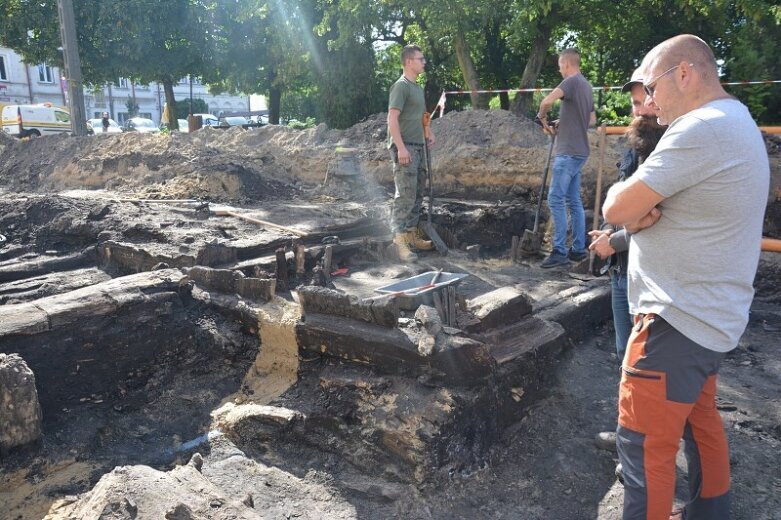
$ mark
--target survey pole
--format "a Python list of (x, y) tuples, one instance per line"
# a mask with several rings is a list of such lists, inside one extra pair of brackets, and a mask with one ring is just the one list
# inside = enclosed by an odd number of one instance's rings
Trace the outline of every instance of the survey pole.
[(86, 135), (86, 119), (80, 61), (77, 42), (75, 19), (72, 0), (57, 0), (64, 61), (64, 67), (68, 88), (69, 108), (71, 119), (72, 134), (78, 136)]

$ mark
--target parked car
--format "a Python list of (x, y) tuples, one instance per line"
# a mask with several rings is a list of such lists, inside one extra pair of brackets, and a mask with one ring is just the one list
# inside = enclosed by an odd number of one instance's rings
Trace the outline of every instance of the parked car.
[(151, 119), (137, 117), (126, 119), (122, 128), (124, 132), (156, 133), (160, 133), (160, 130)]
[(196, 116), (202, 116), (202, 124), (204, 127), (209, 126), (215, 126), (215, 127), (219, 126), (219, 119), (215, 116), (211, 114), (205, 113), (200, 113), (192, 115)]
[(245, 117), (241, 116), (227, 116), (229, 117), (224, 117), (220, 119), (220, 126), (226, 127), (241, 126), (248, 125), (249, 123)]
[[(87, 120), (88, 133), (96, 134), (100, 134), (104, 133), (103, 131), (102, 118), (95, 118)], [(118, 123), (112, 119), (109, 119), (109, 126), (106, 134), (117, 134), (122, 133), (122, 129)]]
[(70, 115), (67, 109), (55, 106), (49, 103), (31, 105), (4, 105), (0, 107), (0, 121), (2, 125), (2, 131), (9, 134), (20, 138), (29, 137), (37, 137), (71, 132)]

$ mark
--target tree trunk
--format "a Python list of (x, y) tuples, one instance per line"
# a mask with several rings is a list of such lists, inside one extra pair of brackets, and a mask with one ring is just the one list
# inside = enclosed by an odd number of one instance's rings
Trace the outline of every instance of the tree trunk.
[(167, 125), (170, 131), (179, 130), (176, 108), (176, 103), (173, 88), (173, 84), (171, 80), (167, 79), (162, 81), (168, 113), (168, 118)]
[[(434, 67), (426, 69), (426, 83), (424, 89), (427, 111), (432, 109), (434, 105), (439, 99), (444, 88), (442, 80)], [(437, 41), (432, 37), (425, 24), (425, 20), (421, 19), (420, 23), (423, 33), (427, 35), (428, 50), (431, 63), (435, 63), (440, 64), (445, 62), (446, 57), (442, 52), (437, 44)]]
[(282, 93), (281, 88), (275, 86), (270, 89), (269, 94), (269, 102), (268, 106), (269, 110), (269, 122), (272, 124), (279, 124), (280, 120), (281, 106), (281, 97)]
[(472, 93), (470, 94), (472, 105), (474, 109), (488, 109), (487, 97), (476, 93), (475, 91), (480, 90), (480, 81), (469, 52), (469, 48), (462, 30), (458, 29), (454, 37), (455, 50), (459, 65), (468, 88)]
[(509, 93), (505, 92), (501, 92), (499, 95), (501, 109), (505, 110), (509, 110), (510, 108), (510, 104)]
[[(539, 23), (537, 35), (534, 40), (532, 50), (523, 72), (520, 84), (520, 88), (525, 89), (534, 87), (538, 76), (544, 63), (550, 45), (551, 31), (552, 29)], [(512, 112), (519, 116), (528, 117), (530, 108), (533, 101), (533, 92), (520, 93), (516, 96), (511, 108)]]
[[(505, 65), (505, 57), (507, 54), (506, 35), (503, 34), (503, 17), (496, 15), (491, 18), (485, 25), (483, 29), (485, 37), (486, 54), (483, 63), (483, 70), (494, 78), (498, 88), (507, 88), (509, 84), (508, 70), (511, 68)], [(510, 110), (510, 101), (508, 92), (499, 92), (500, 107), (504, 110)], [(509, 8), (502, 1), (503, 8)]]

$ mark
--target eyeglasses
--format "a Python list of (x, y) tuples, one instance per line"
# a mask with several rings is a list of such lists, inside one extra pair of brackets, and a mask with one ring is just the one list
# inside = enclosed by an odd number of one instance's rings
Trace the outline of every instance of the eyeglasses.
[[(675, 70), (681, 66), (678, 64), (665, 71), (654, 78), (653, 80), (643, 84), (643, 88), (648, 97), (654, 97), (655, 87), (656, 83), (662, 78)], [(689, 63), (689, 67), (694, 67), (694, 63)]]

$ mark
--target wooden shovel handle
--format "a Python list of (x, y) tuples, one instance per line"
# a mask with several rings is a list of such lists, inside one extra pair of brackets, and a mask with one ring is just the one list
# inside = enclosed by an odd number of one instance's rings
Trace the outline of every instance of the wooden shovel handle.
[(217, 216), (230, 216), (236, 218), (255, 224), (282, 230), (296, 235), (300, 237), (304, 237), (308, 236), (308, 233), (292, 228), (266, 221), (250, 217), (242, 214), (227, 210), (215, 210), (214, 213)]
[(763, 238), (761, 244), (761, 250), (771, 252), (781, 252), (781, 240), (779, 239)]

